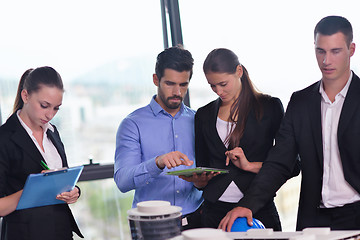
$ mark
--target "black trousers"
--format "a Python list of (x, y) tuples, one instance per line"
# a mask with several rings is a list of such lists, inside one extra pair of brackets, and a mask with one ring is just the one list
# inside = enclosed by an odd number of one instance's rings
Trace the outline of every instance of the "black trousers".
[[(218, 226), (223, 217), (231, 210), (236, 207), (236, 203), (229, 203), (218, 201), (214, 203), (205, 200), (203, 205), (203, 209), (201, 217), (202, 217), (202, 221), (203, 227), (218, 228)], [(273, 201), (271, 201), (265, 206), (252, 216), (259, 220), (263, 223), (266, 228), (271, 228), (275, 231), (281, 231), (281, 225), (279, 216), (277, 210)]]
[(202, 204), (195, 212), (185, 215), (182, 218), (183, 224), (181, 229), (182, 231), (190, 229), (199, 228), (203, 227), (202, 226), (201, 218), (202, 210)]
[(15, 211), (3, 218), (3, 223), (2, 227), (1, 240), (69, 240), (73, 240), (73, 229), (71, 212), (66, 204), (60, 204), (56, 205), (52, 205)]
[(344, 205), (343, 207), (329, 208), (318, 208), (318, 214), (317, 219), (318, 227), (329, 227), (333, 230), (360, 230), (360, 201), (353, 203)]

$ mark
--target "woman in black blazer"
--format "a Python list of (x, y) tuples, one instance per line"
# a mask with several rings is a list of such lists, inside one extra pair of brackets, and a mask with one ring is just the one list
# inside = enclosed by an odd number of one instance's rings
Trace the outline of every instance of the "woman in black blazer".
[[(23, 189), (27, 176), (33, 173), (40, 173), (43, 169), (40, 161), (43, 161), (52, 169), (68, 166), (63, 145), (56, 127), (48, 122), (54, 117), (62, 103), (63, 91), (63, 84), (60, 76), (52, 67), (41, 67), (34, 69), (29, 69), (23, 75), (20, 81), (14, 107), (14, 112), (0, 129), (0, 197), (9, 196)], [(56, 198), (68, 203), (13, 211), (3, 218), (2, 239), (30, 240), (34, 239), (61, 240), (73, 239), (72, 231), (83, 237), (67, 204), (76, 202), (79, 196), (79, 189), (75, 187), (72, 191), (63, 193)], [(18, 202), (18, 197), (13, 200)]]
[[(206, 78), (212, 89), (220, 98), (198, 109), (195, 118), (195, 138), (196, 162), (197, 166), (218, 168), (230, 170), (228, 174), (224, 174), (208, 176), (207, 181), (202, 182), (194, 181), (195, 186), (203, 190), (204, 203), (202, 217), (204, 227), (217, 228), (221, 220), (235, 205), (242, 197), (244, 192), (251, 186), (251, 182), (259, 170), (273, 144), (274, 138), (284, 114), (281, 100), (260, 93), (255, 90), (250, 80), (246, 68), (240, 64), (237, 56), (231, 51), (227, 49), (216, 49), (209, 53), (204, 63), (203, 68)], [(280, 220), (273, 199), (267, 205), (253, 216), (264, 224), (266, 228), (272, 228), (277, 231), (281, 230)]]

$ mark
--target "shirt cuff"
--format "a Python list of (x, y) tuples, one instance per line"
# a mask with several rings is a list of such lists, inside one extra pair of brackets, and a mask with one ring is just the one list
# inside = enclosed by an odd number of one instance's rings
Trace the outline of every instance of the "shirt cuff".
[(147, 161), (146, 162), (146, 168), (148, 172), (151, 176), (151, 177), (155, 177), (159, 175), (159, 174), (163, 172), (163, 170), (158, 168), (157, 164), (156, 166), (156, 160), (155, 162), (156, 157), (152, 158), (151, 160)]
[(76, 185), (75, 186), (78, 190), (79, 195), (78, 197), (79, 199), (81, 195), (81, 191), (80, 188)]

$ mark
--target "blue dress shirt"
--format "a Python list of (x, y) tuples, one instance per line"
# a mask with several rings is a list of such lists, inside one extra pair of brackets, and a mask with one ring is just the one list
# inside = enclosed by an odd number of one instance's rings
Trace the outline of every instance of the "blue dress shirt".
[[(183, 215), (193, 212), (202, 204), (202, 192), (195, 188), (191, 183), (174, 176), (164, 174), (169, 171), (180, 170), (195, 167), (194, 134), (194, 119), (195, 111), (189, 108), (182, 103), (180, 110), (174, 117), (164, 110), (155, 100), (155, 95), (151, 100), (150, 104), (131, 113), (122, 121), (117, 132), (114, 171), (114, 179), (121, 192), (125, 192), (135, 189), (135, 193), (133, 203), (134, 208), (138, 202), (150, 200), (163, 200), (168, 201), (173, 205), (182, 207), (182, 211)], [(193, 166), (185, 166), (183, 165), (170, 169), (166, 167), (162, 170), (158, 168), (155, 162), (156, 157), (173, 151), (179, 151), (187, 155), (189, 159), (194, 161)]]

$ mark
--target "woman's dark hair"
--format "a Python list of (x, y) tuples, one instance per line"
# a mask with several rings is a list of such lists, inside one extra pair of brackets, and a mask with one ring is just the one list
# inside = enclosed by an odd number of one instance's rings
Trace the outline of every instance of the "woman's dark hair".
[(21, 77), (18, 87), (16, 96), (13, 108), (13, 113), (22, 108), (24, 104), (21, 95), (22, 90), (26, 89), (29, 95), (33, 92), (37, 92), (43, 85), (50, 87), (56, 87), (61, 90), (64, 90), (62, 81), (61, 77), (57, 71), (51, 67), (45, 66), (46, 67), (41, 67), (34, 69), (29, 69), (25, 71)]
[(237, 66), (242, 66), (243, 70), (243, 74), (241, 78), (242, 89), (240, 94), (234, 102), (231, 107), (230, 112), (229, 121), (237, 124), (231, 134), (227, 136), (226, 140), (229, 144), (229, 149), (239, 146), (240, 140), (243, 135), (247, 118), (251, 110), (254, 109), (256, 117), (259, 121), (261, 119), (263, 112), (259, 97), (263, 95), (256, 91), (249, 77), (249, 75), (245, 67), (241, 65), (236, 54), (228, 49), (223, 48), (219, 48), (211, 51), (206, 58), (203, 65), (203, 70), (205, 74), (210, 73), (222, 73), (233, 74), (236, 72)]

